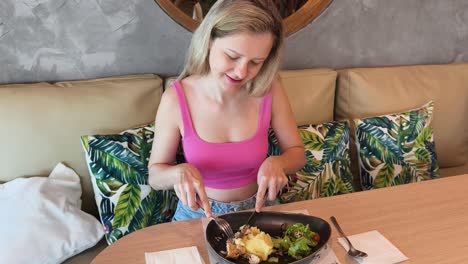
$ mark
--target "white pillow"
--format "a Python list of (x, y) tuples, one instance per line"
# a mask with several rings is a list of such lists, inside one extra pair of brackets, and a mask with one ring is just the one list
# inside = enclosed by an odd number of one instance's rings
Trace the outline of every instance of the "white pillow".
[(104, 231), (100, 223), (95, 217), (80, 210), (81, 200), (80, 201), (81, 191), (80, 179), (74, 171), (59, 163), (48, 177), (18, 178), (4, 184), (0, 184), (0, 263), (59, 263), (95, 245), (104, 236)]

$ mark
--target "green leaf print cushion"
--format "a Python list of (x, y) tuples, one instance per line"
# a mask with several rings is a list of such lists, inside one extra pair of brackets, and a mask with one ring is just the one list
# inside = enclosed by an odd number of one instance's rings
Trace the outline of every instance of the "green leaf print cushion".
[[(350, 167), (349, 148), (349, 124), (345, 122), (332, 121), (324, 124), (299, 126), (298, 128), (305, 146), (305, 153), (307, 161), (306, 165), (301, 169), (292, 175), (288, 175), (289, 183), (278, 197), (278, 200), (282, 203), (312, 199), (354, 192)], [(270, 128), (269, 137), (269, 155), (280, 155), (280, 150), (274, 132)]]
[[(148, 183), (148, 173), (147, 166), (152, 146), (154, 134), (154, 123), (149, 125), (130, 129), (114, 135), (104, 135), (82, 136), (81, 140), (85, 153), (101, 221), (106, 231), (105, 237), (109, 245), (125, 235), (142, 228), (156, 224), (170, 221), (175, 211), (178, 199), (173, 190), (155, 191)], [(177, 158), (179, 162), (183, 160), (183, 156), (179, 150)]]
[(420, 108), (406, 112), (375, 117), (359, 119), (355, 119), (354, 123), (356, 127), (356, 142), (358, 153), (359, 166), (361, 183), (364, 190), (386, 187), (431, 179), (438, 177), (438, 166), (433, 137), (433, 129), (431, 124), (434, 105), (432, 101)]

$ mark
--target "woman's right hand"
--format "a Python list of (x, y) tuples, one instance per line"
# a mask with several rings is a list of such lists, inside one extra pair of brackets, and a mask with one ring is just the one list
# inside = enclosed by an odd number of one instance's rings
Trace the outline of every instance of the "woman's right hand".
[(181, 164), (177, 165), (178, 171), (178, 183), (174, 184), (174, 189), (177, 195), (184, 205), (189, 206), (194, 212), (200, 208), (204, 210), (206, 217), (211, 217), (212, 213), (211, 209), (205, 189), (202, 177), (199, 171), (193, 165), (186, 163)]

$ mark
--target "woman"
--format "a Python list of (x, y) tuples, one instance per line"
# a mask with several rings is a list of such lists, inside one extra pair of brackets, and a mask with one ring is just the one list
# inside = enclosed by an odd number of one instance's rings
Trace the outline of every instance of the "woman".
[[(187, 56), (185, 68), (176, 82), (163, 94), (155, 122), (155, 137), (149, 164), (149, 183), (155, 189), (174, 189), (180, 199), (173, 221), (182, 220), (254, 208), (260, 211), (265, 199), (274, 201), (278, 193), (287, 183), (286, 174), (294, 172), (305, 165), (304, 148), (287, 98), (277, 77), (283, 43), (281, 18), (272, 1), (258, 0), (219, 0), (210, 10), (194, 34)], [(267, 157), (269, 125), (273, 128), (282, 150), (282, 155)], [(181, 139), (187, 163), (175, 164), (175, 157)]]

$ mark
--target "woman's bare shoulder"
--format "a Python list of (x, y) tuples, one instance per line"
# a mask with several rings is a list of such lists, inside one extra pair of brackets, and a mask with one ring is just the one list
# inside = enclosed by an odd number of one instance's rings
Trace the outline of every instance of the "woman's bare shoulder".
[(177, 101), (177, 94), (174, 85), (175, 85), (173, 81), (171, 84), (168, 88), (167, 87), (162, 95), (160, 104), (164, 107), (173, 107), (176, 105)]
[(277, 77), (272, 81), (271, 86), (269, 91), (274, 97), (283, 96), (285, 94), (283, 86), (279, 77)]
[(162, 106), (168, 110), (177, 113), (176, 111), (179, 107), (178, 97), (176, 89), (176, 84), (180, 90), (181, 89), (183, 94), (188, 101), (190, 96), (194, 89), (190, 89), (195, 86), (196, 86), (197, 82), (197, 77), (192, 75), (184, 78), (180, 80), (176, 80), (172, 82), (170, 86), (165, 90), (162, 96), (161, 101)]

